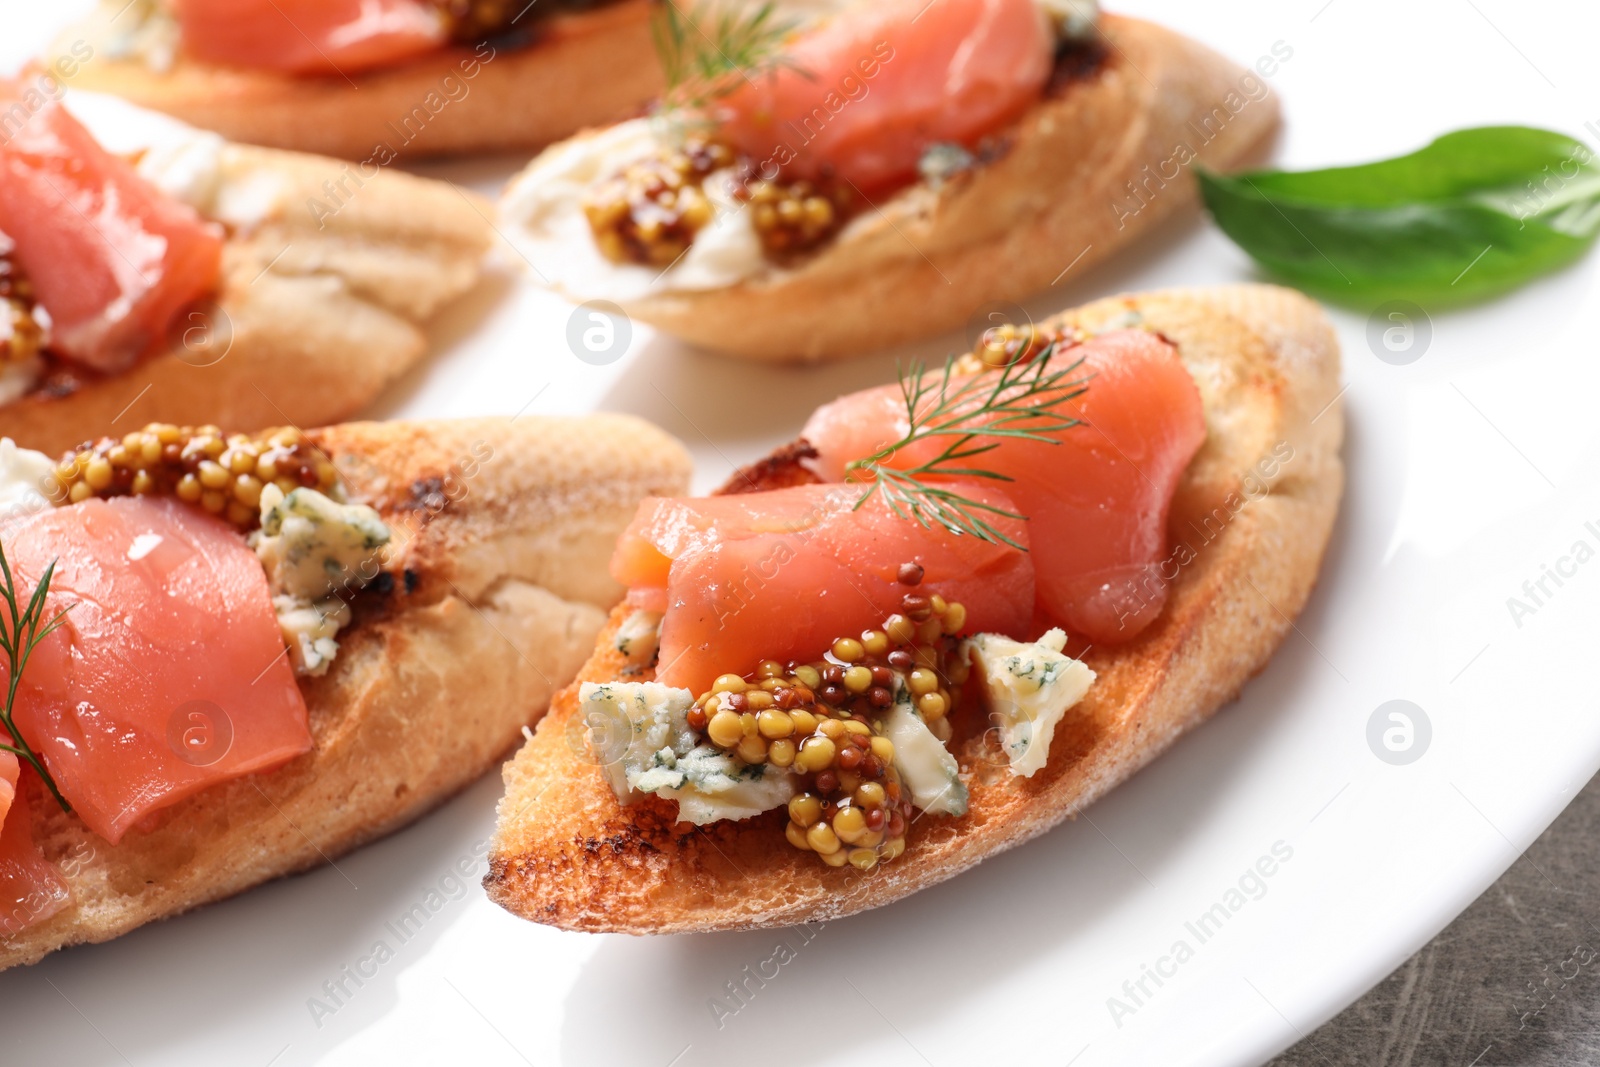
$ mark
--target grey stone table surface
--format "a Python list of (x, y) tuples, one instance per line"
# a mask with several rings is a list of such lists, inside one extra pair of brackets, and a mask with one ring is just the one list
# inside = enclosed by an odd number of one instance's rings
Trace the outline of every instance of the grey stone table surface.
[(1268, 1067), (1535, 1067), (1600, 1063), (1600, 898), (1594, 891), (1600, 884), (1600, 781), (1597, 775), (1508, 871), (1431, 942), (1345, 1011), (1274, 1060)]

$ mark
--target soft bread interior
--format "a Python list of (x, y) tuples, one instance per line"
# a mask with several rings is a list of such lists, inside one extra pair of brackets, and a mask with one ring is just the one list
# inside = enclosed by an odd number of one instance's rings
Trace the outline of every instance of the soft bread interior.
[(679, 443), (633, 417), (603, 415), (576, 419), (536, 418), (354, 424), (314, 432), (313, 437), (338, 465), (354, 497), (377, 507), (394, 534), (390, 593), (363, 593), (354, 625), (340, 636), (340, 652), (327, 676), (303, 681), (316, 749), (282, 768), (218, 786), (164, 811), (157, 827), (110, 846), (34, 791), (25, 810), (47, 857), (63, 865), (74, 895), (70, 907), (0, 943), (0, 967), (31, 961), (68, 944), (101, 941), (290, 872), (312, 867), (412, 820), (481, 775), (499, 759), (581, 665), (620, 590), (610, 580), (598, 544), (611, 545), (645, 495), (684, 492), (690, 464)]
[[(918, 818), (903, 856), (867, 872), (829, 868), (785, 842), (782, 809), (748, 820), (697, 827), (677, 823), (674, 803), (651, 797), (633, 807), (620, 805), (589, 750), (577, 712), (577, 682), (557, 695), (534, 737), (505, 768), (506, 791), (485, 884), (493, 900), (525, 918), (569, 929), (638, 933), (750, 928), (833, 918), (881, 905), (956, 874), (1061, 822), (1122, 781), (1235, 695), (1278, 646), (1314, 585), (1343, 486), (1338, 345), (1331, 326), (1314, 302), (1288, 289), (1255, 285), (1116, 297), (1065, 314), (1060, 320), (1095, 327), (1118, 321), (1131, 312), (1175, 342), (1201, 390), (1209, 436), (1179, 485), (1170, 528), (1172, 541), (1192, 546), (1193, 558), (1180, 567), (1163, 615), (1133, 643), (1087, 651), (1099, 680), (1056, 731), (1047, 766), (1030, 779), (1012, 778), (978, 708), (959, 711), (952, 745), (972, 792), (967, 816)], [(623, 664), (607, 636), (626, 614), (619, 607), (578, 678), (597, 682), (618, 678)], [(795, 469), (781, 458), (759, 475), (782, 485)]]
[[(67, 396), (41, 389), (0, 408), (0, 435), (55, 455), (103, 433), (123, 431), (154, 421), (217, 425), (240, 432), (278, 425), (320, 426), (354, 415), (422, 357), (429, 346), (424, 326), (439, 309), (475, 286), (493, 237), (488, 204), (449, 185), (389, 170), (366, 177), (358, 188), (336, 160), (245, 146), (225, 148), (223, 181), (272, 188), (272, 209), (256, 224), (228, 235), (217, 301), (180, 318), (166, 350), (113, 377), (91, 377)], [(312, 212), (311, 203), (336, 204), (323, 185), (340, 181), (349, 194), (336, 211)]]

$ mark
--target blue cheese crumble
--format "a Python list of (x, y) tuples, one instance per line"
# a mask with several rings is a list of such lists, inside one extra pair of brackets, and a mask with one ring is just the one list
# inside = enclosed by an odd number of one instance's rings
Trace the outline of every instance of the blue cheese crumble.
[(1096, 678), (1089, 666), (1064, 654), (1066, 636), (1061, 629), (1051, 629), (1036, 642), (1023, 643), (998, 634), (977, 634), (966, 645), (985, 678), (991, 714), (1000, 729), (1002, 745), (1014, 776), (1029, 777), (1045, 766), (1055, 728), (1067, 711), (1081, 700)]
[(325, 673), (338, 652), (337, 634), (352, 618), (349, 606), (336, 596), (309, 602), (291, 596), (275, 595), (273, 603), (283, 638), (290, 654), (291, 662), (298, 674), (317, 676)]
[(1100, 12), (1097, 0), (1039, 0), (1039, 6), (1049, 20), (1059, 41), (1080, 44), (1093, 40), (1097, 34)]
[(966, 813), (968, 806), (968, 789), (959, 776), (959, 764), (940, 739), (935, 735), (913, 703), (903, 678), (897, 678), (894, 704), (882, 718), (882, 733), (894, 746), (894, 765), (915, 806), (927, 812), (960, 816)]
[(390, 531), (371, 507), (341, 502), (311, 488), (297, 488), (286, 494), (270, 483), (261, 493), (261, 528), (251, 535), (250, 543), (266, 571), (279, 623), (296, 672), (303, 675), (323, 675), (338, 652), (336, 635), (351, 619), (350, 609), (338, 593), (360, 588), (378, 575), (378, 558), (390, 539)]
[(637, 610), (628, 616), (618, 628), (614, 638), (614, 648), (628, 663), (621, 669), (624, 675), (638, 674), (645, 668), (653, 665), (658, 658), (660, 628), (663, 617), (660, 612)]
[[(76, 28), (74, 32), (82, 33), (110, 59), (140, 62), (152, 72), (165, 73), (171, 69), (180, 46), (180, 25), (171, 10), (158, 0), (101, 0), (84, 25)], [(55, 44), (60, 55), (77, 54), (77, 48), (69, 46), (66, 35)], [(87, 42), (73, 42), (80, 48)]]
[(579, 715), (590, 730), (590, 744), (618, 798), (626, 803), (646, 793), (677, 801), (679, 820), (700, 825), (727, 819), (743, 819), (786, 804), (798, 792), (794, 773), (765, 764), (750, 766), (708, 744), (699, 744), (685, 717), (695, 698), (688, 690), (669, 687), (655, 682), (613, 682), (604, 684), (586, 683), (581, 686)]

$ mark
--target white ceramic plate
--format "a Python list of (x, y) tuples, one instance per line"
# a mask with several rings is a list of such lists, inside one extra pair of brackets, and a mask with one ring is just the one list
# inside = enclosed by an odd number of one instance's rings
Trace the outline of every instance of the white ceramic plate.
[[(416, 826), (311, 874), (0, 977), (0, 1037), (7, 1062), (291, 1065), (447, 1062), (601, 1065), (954, 1064), (1039, 1056), (1055, 1063), (1212, 1065), (1257, 1063), (1317, 1026), (1431, 937), (1511, 863), (1600, 765), (1600, 730), (1589, 666), (1596, 646), (1600, 501), (1595, 432), (1597, 295), (1594, 258), (1483, 309), (1436, 315), (1422, 356), (1400, 366), (1375, 357), (1362, 313), (1334, 312), (1345, 346), (1349, 489), (1317, 592), (1280, 653), (1237, 703), (1073, 824), (903, 903), (815, 930), (650, 939), (572, 935), (518, 921), (487, 902), (477, 884), (499, 781), (487, 779)], [(1273, 79), (1290, 120), (1276, 159), (1289, 167), (1362, 160), (1405, 151), (1450, 128), (1498, 121), (1540, 124), (1600, 139), (1600, 82), (1589, 50), (1600, 29), (1594, 7), (1504, 1), (1266, 0), (1226, 4), (1131, 0), (1122, 7), (1170, 23), (1251, 64), (1280, 42), (1294, 51)], [(639, 328), (626, 358), (601, 368), (578, 361), (564, 343), (569, 308), (508, 280), (448, 315), (443, 352), (384, 402), (385, 416), (627, 410), (663, 423), (695, 450), (701, 489), (793, 433), (814, 404), (892, 374), (894, 355), (823, 370), (764, 369), (693, 353)], [(1087, 278), (1074, 274), (1029, 310), (1045, 312), (1116, 290), (1249, 279), (1248, 260), (1199, 220), (1176, 224)], [(1382, 762), (1367, 743), (1369, 719), (1389, 700), (1413, 701), (1432, 726), (1426, 752), (1407, 766)], [(66, 16), (56, 6), (10, 2), (0, 43), (16, 63)], [(456, 164), (431, 171), (493, 192), (513, 161)], [(1548, 567), (1572, 572), (1518, 620), (1506, 604)], [(961, 343), (946, 337), (913, 351), (934, 356)], [(1219, 903), (1225, 913), (1203, 938), (1199, 919)]]

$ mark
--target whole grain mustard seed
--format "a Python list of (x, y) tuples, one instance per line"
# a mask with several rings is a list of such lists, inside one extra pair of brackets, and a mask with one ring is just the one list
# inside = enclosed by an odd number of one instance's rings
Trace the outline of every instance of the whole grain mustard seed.
[(37, 356), (43, 348), (44, 329), (36, 315), (36, 303), (30, 282), (16, 270), (15, 266), (8, 258), (0, 257), (0, 364), (24, 362)]
[(785, 182), (780, 177), (773, 180), (758, 178), (748, 181), (737, 192), (738, 198), (748, 204), (752, 213), (752, 223), (767, 257), (778, 262), (791, 260), (814, 250), (832, 238), (849, 218), (853, 208), (853, 191), (846, 186), (826, 190), (805, 180)]
[(218, 427), (153, 423), (120, 437), (104, 437), (66, 453), (55, 467), (52, 501), (58, 505), (80, 502), (94, 495), (103, 498), (130, 495), (170, 495), (223, 517), (241, 529), (249, 530), (259, 522), (260, 493), (269, 482), (286, 493), (302, 487), (328, 492), (339, 480), (331, 460), (294, 428), (275, 429), (254, 435), (236, 434), (225, 436)]
[(680, 147), (633, 164), (591, 189), (584, 199), (583, 208), (600, 252), (613, 262), (668, 267), (686, 252), (698, 232), (712, 220), (714, 209), (704, 189), (705, 179), (713, 172), (733, 165), (733, 152), (721, 143), (701, 138), (690, 138)]
[(1054, 339), (1054, 335), (1031, 324), (1005, 324), (985, 331), (974, 350), (974, 355), (989, 369), (1003, 368), (1019, 362), (1026, 362), (1036, 356)]
[(704, 183), (715, 172), (743, 170), (730, 189), (731, 198), (748, 206), (751, 223), (767, 258), (782, 264), (812, 251), (831, 239), (855, 211), (853, 191), (846, 185), (828, 189), (804, 180), (788, 181), (754, 176), (751, 162), (715, 139), (695, 134), (676, 146), (664, 146), (659, 154), (634, 163), (594, 186), (584, 198), (583, 208), (598, 249), (609, 261), (665, 268), (679, 260), (716, 213)]
[[(913, 813), (910, 798), (894, 767), (894, 744), (882, 734), (882, 714), (892, 705), (897, 672), (903, 676), (910, 697), (937, 737), (950, 738), (949, 713), (954, 709), (971, 670), (955, 638), (967, 619), (964, 606), (939, 597), (907, 592), (898, 612), (858, 637), (843, 636), (832, 643), (822, 661), (808, 664), (763, 660), (750, 675), (721, 674), (687, 714), (689, 726), (716, 747), (746, 762), (788, 768), (802, 776), (801, 791), (788, 802), (785, 837), (794, 848), (816, 854), (825, 865), (870, 870), (903, 854)], [(911, 587), (922, 581), (921, 567), (910, 563), (900, 571), (901, 583)]]

